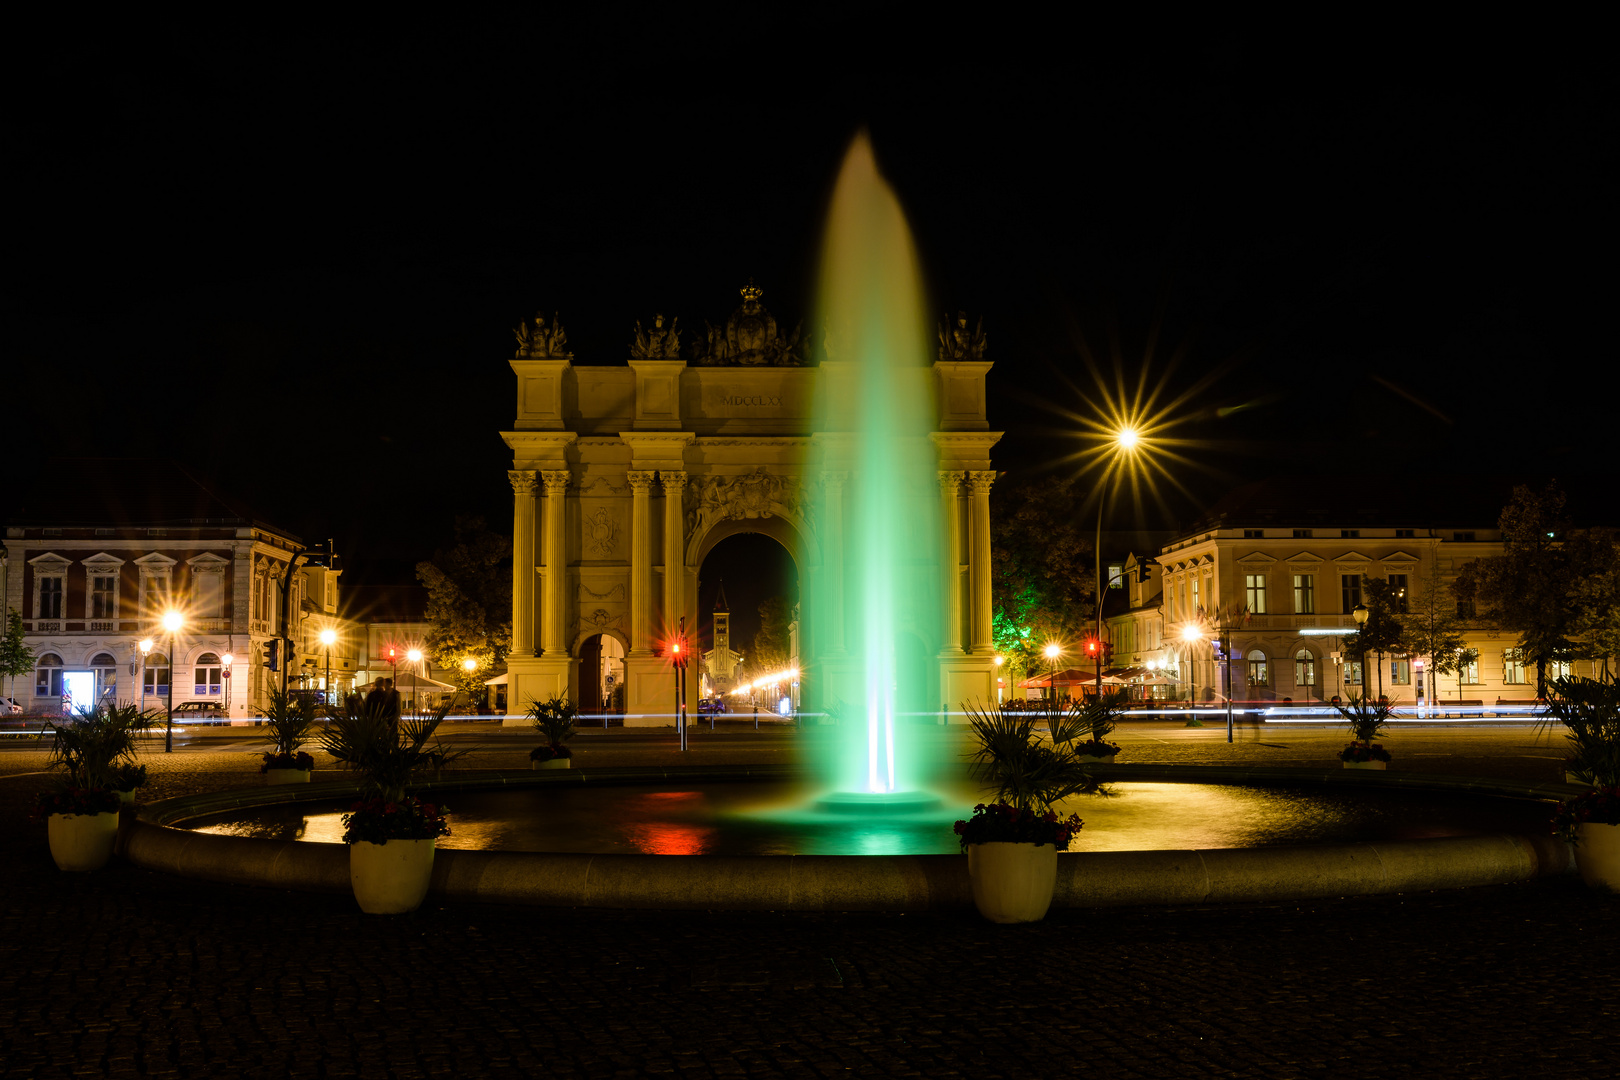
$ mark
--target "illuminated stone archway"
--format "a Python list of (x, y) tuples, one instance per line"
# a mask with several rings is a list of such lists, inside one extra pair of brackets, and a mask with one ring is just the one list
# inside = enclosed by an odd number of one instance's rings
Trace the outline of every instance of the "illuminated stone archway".
[[(578, 644), (595, 633), (613, 633), (626, 643), (626, 724), (668, 725), (674, 681), (663, 651), (680, 617), (695, 634), (697, 574), (703, 557), (723, 536), (742, 531), (764, 532), (784, 544), (797, 564), (802, 594), (841, 597), (840, 610), (802, 611), (801, 658), (809, 680), (849, 664), (843, 626), (858, 600), (845, 589), (843, 509), (848, 490), (859, 483), (839, 432), (819, 429), (814, 417), (818, 392), (845, 402), (856, 392), (847, 363), (800, 364), (796, 334), (784, 339), (752, 290), (744, 290), (744, 304), (682, 360), (676, 328), (638, 329), (628, 366), (577, 364), (558, 323), (540, 318), (518, 332), (516, 422), (502, 437), (513, 452), (514, 532), (513, 631), (507, 723), (519, 723), (527, 702), (562, 693), (578, 700)], [(942, 576), (944, 624), (936, 629), (939, 703), (995, 699), (990, 614), (989, 450), (1000, 437), (986, 422), (984, 384), (988, 361), (952, 357), (918, 370), (940, 403), (933, 440), (937, 448), (946, 568)], [(698, 680), (689, 676), (689, 708), (695, 708)], [(836, 583), (819, 593), (812, 582)]]

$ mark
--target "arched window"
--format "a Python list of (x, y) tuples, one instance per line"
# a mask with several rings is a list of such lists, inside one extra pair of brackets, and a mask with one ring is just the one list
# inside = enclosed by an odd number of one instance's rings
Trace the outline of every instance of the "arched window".
[(95, 669), (97, 701), (101, 701), (109, 695), (116, 697), (117, 661), (111, 654), (103, 652), (96, 655), (90, 662), (90, 666)]
[(41, 654), (36, 663), (36, 676), (35, 697), (59, 698), (63, 691), (62, 674), (63, 662), (59, 655), (52, 653)]
[(170, 667), (168, 656), (154, 652), (147, 656), (143, 681), (144, 693), (164, 697), (169, 691)]
[(1269, 685), (1269, 675), (1266, 656), (1261, 650), (1254, 650), (1249, 652), (1247, 656), (1248, 674), (1248, 682), (1250, 686), (1264, 686)]
[(220, 657), (212, 652), (202, 654), (197, 660), (194, 667), (194, 695), (220, 695), (222, 686)]
[(1307, 687), (1316, 685), (1316, 663), (1314, 655), (1307, 649), (1301, 648), (1295, 655), (1294, 662), (1296, 687)]

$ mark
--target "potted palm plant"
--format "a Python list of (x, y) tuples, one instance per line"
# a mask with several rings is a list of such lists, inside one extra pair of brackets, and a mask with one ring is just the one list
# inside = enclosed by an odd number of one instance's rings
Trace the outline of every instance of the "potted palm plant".
[(35, 798), (33, 815), (47, 820), (48, 838), (53, 859), (63, 871), (91, 871), (104, 866), (110, 857), (116, 836), (119, 808), (122, 802), (117, 789), (120, 767), (131, 763), (136, 753), (134, 736), (151, 725), (153, 718), (132, 706), (99, 706), (83, 712), (61, 724), (47, 724), (54, 738), (47, 767), (60, 769), (64, 774), (57, 784)]
[(1554, 830), (1575, 847), (1577, 869), (1588, 886), (1620, 893), (1620, 680), (1612, 676), (1603, 679), (1561, 678), (1551, 682), (1544, 717), (1563, 724), (1575, 754), (1567, 770), (1590, 790), (1560, 803), (1554, 818)]
[(529, 721), (546, 741), (530, 753), (531, 769), (565, 769), (571, 767), (572, 752), (565, 743), (575, 734), (578, 713), (575, 705), (560, 695), (543, 702), (531, 699), (527, 714)]
[(1376, 739), (1387, 736), (1386, 728), (1393, 715), (1393, 708), (1385, 698), (1373, 701), (1363, 696), (1355, 696), (1345, 705), (1334, 699), (1334, 706), (1347, 720), (1352, 738), (1350, 743), (1337, 755), (1344, 769), (1384, 770), (1392, 759), (1388, 751)]
[(268, 740), (274, 749), (263, 754), (260, 771), (269, 785), (310, 783), (314, 763), (312, 756), (300, 748), (308, 741), (315, 719), (315, 705), (311, 697), (291, 694), (281, 690), (272, 690), (264, 719)]
[(138, 765), (132, 762), (125, 762), (112, 767), (112, 786), (122, 804), (134, 803), (136, 790), (146, 785), (147, 777), (146, 765)]
[(384, 700), (367, 705), (352, 698), (349, 707), (334, 717), (319, 738), (321, 748), (360, 779), (363, 795), (342, 818), (350, 854), (351, 885), (360, 908), (370, 914), (397, 914), (415, 910), (424, 899), (431, 877), (436, 838), (450, 833), (443, 806), (407, 793), (407, 786), (417, 769), (432, 767), (432, 754), (444, 754), (442, 747), (428, 745), (449, 709), (448, 703), (431, 715), (404, 718), (396, 722)]
[(974, 777), (991, 788), (995, 802), (976, 805), (972, 819), (955, 823), (955, 831), (965, 853), (976, 907), (985, 918), (1001, 924), (1042, 920), (1051, 904), (1056, 879), (1057, 851), (1066, 850), (1083, 823), (1075, 814), (1061, 819), (1052, 805), (1077, 793), (1099, 793), (1101, 788), (1085, 769), (1070, 740), (1047, 743), (1038, 737), (1036, 713), (1005, 710), (995, 704), (980, 709), (964, 704), (977, 745), (971, 757)]
[(1129, 706), (1129, 690), (1117, 690), (1072, 703), (1066, 715), (1052, 725), (1054, 742), (1069, 742), (1080, 761), (1085, 764), (1111, 764), (1120, 750), (1118, 745), (1107, 741), (1107, 736), (1116, 731), (1118, 719)]

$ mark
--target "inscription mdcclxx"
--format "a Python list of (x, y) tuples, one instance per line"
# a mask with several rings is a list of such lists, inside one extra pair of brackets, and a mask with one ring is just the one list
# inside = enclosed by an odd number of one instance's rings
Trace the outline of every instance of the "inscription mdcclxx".
[(781, 396), (757, 395), (733, 395), (721, 397), (721, 406), (755, 406), (782, 407), (782, 400)]

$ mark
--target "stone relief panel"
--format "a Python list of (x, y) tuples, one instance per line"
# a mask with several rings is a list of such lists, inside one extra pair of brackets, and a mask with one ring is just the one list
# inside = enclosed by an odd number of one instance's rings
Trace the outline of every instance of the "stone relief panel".
[(604, 559), (613, 557), (616, 549), (619, 532), (619, 525), (613, 514), (605, 507), (598, 507), (594, 512), (585, 516), (582, 526), (585, 550), (590, 557)]
[(693, 482), (694, 503), (687, 513), (687, 536), (691, 535), (717, 521), (767, 518), (779, 516), (798, 520), (813, 528), (810, 509), (811, 495), (798, 477), (770, 474), (762, 464), (752, 473), (730, 476), (710, 476)]

